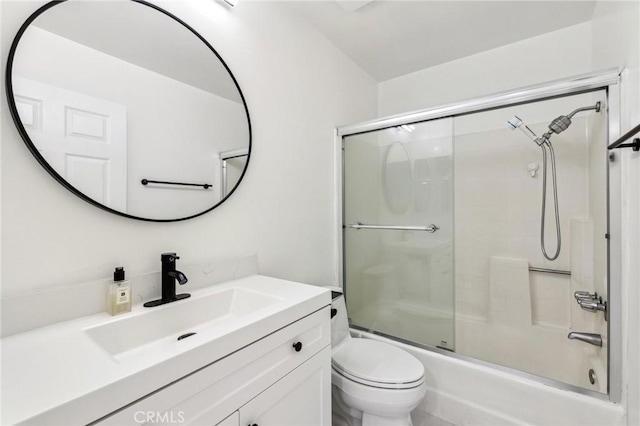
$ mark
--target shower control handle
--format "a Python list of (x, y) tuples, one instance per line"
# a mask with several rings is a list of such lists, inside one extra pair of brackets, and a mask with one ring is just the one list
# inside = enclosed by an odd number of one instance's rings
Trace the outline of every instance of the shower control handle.
[(607, 302), (602, 300), (602, 298), (597, 299), (599, 300), (593, 299), (582, 299), (578, 300), (578, 303), (582, 309), (591, 312), (596, 313), (601, 310), (605, 316), (605, 320), (607, 320)]
[(607, 302), (603, 300), (601, 296), (598, 296), (597, 291), (592, 294), (586, 291), (576, 291), (574, 294), (576, 301), (582, 309), (591, 312), (596, 313), (601, 310), (604, 313), (605, 321), (608, 320), (607, 309)]
[(579, 304), (581, 299), (597, 299), (598, 297), (597, 291), (592, 294), (587, 291), (577, 291), (573, 294), (576, 300)]

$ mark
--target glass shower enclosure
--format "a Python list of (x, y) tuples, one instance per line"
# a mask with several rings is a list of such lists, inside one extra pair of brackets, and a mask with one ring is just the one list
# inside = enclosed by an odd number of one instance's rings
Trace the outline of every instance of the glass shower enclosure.
[(344, 243), (345, 291), (352, 326), (399, 338), (416, 344), (454, 350), (453, 190), (452, 118), (400, 126), (347, 137), (344, 144), (344, 212), (345, 234)]
[[(420, 347), (490, 365), (561, 387), (595, 395), (618, 394), (618, 382), (610, 380), (611, 360), (617, 357), (614, 328), (619, 314), (604, 302), (616, 297), (609, 283), (617, 268), (611, 269), (608, 177), (610, 165), (607, 143), (610, 134), (611, 95), (606, 84), (598, 83), (585, 90), (568, 90), (560, 96), (532, 95), (529, 99), (517, 101), (507, 95), (475, 104), (438, 107), (430, 114), (385, 119), (342, 131), (343, 282), (351, 327)], [(558, 199), (556, 222), (551, 159), (544, 160), (540, 141), (506, 125), (513, 116), (527, 123), (527, 130), (538, 137), (549, 131), (549, 124), (581, 107), (563, 128), (548, 135), (549, 149), (554, 149)], [(542, 245), (551, 253), (560, 245), (558, 257), (552, 260), (542, 252)], [(543, 209), (542, 190), (546, 189), (546, 204)]]

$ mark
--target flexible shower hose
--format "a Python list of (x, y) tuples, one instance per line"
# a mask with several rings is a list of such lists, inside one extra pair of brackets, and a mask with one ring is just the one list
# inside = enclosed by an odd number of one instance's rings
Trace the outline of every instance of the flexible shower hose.
[[(556, 259), (559, 255), (561, 247), (561, 235), (559, 213), (558, 204), (556, 170), (555, 157), (552, 145), (546, 138), (544, 143), (540, 144), (543, 152), (543, 173), (542, 198), (541, 221), (541, 227), (540, 240), (542, 253), (546, 259), (552, 261)], [(557, 244), (555, 254), (551, 257), (547, 254), (545, 246), (545, 228), (546, 198), (547, 192), (546, 188), (547, 174), (547, 152), (545, 145), (549, 148), (552, 170), (553, 189), (555, 213)]]

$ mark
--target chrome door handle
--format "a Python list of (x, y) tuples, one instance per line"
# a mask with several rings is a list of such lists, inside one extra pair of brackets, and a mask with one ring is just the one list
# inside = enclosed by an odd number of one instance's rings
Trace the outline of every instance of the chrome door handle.
[(396, 230), (419, 231), (423, 231), (433, 233), (440, 229), (437, 225), (433, 224), (422, 226), (398, 225), (378, 225), (364, 224), (357, 222), (354, 224), (347, 225), (347, 227), (355, 229), (367, 229), (390, 230)]

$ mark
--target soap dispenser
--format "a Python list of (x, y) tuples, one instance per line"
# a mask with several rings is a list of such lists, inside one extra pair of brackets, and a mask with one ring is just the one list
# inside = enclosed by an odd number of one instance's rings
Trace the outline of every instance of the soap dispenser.
[(132, 294), (130, 282), (125, 279), (125, 272), (123, 267), (116, 267), (114, 273), (113, 283), (110, 284), (107, 295), (107, 312), (111, 315), (116, 315), (132, 311), (131, 310), (132, 304)]

